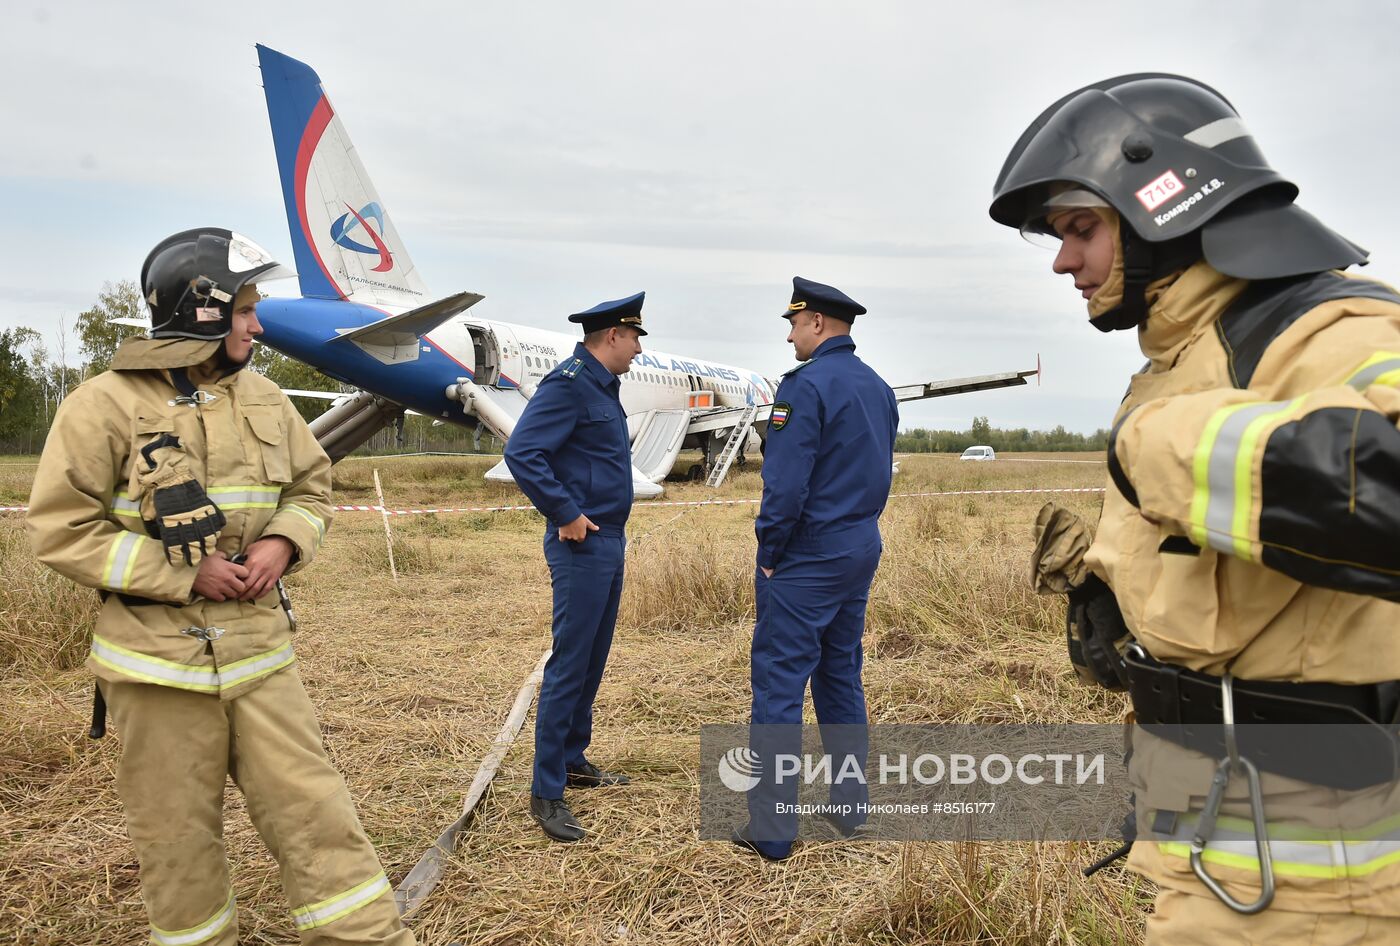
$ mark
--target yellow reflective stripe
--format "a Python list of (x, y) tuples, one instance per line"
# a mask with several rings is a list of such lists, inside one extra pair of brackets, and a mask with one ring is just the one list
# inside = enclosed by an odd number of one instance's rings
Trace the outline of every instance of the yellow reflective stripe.
[(194, 946), (212, 939), (230, 925), (236, 915), (234, 894), (230, 891), (227, 901), (213, 917), (197, 926), (177, 931), (164, 931), (152, 924), (150, 941), (165, 946)]
[(391, 888), (385, 873), (381, 872), (370, 880), (325, 900), (296, 909), (292, 913), (297, 930), (305, 930), (323, 926), (358, 910), (372, 902)]
[(1206, 547), (1208, 543), (1206, 520), (1211, 498), (1210, 479), (1210, 460), (1221, 427), (1226, 419), (1236, 408), (1227, 407), (1216, 411), (1209, 419), (1197, 445), (1193, 461), (1194, 488), (1190, 516), (1190, 530), (1193, 541), (1199, 547)]
[(147, 540), (147, 536), (137, 533), (124, 531), (112, 541), (104, 567), (101, 582), (104, 586), (119, 591), (124, 591), (128, 589), (140, 545)]
[(147, 655), (122, 647), (94, 634), (89, 656), (101, 665), (124, 675), (150, 683), (207, 693), (216, 693), (267, 675), (294, 662), (295, 655), (290, 641), (272, 650), (225, 665), (221, 669), (179, 663)]
[(290, 641), (269, 652), (223, 666), (218, 673), (220, 688), (228, 688), (264, 676), (290, 664), (295, 658)]
[(124, 492), (117, 492), (113, 498), (112, 506), (109, 511), (112, 515), (131, 518), (140, 518), (139, 503), (131, 498)]
[(1345, 383), (1359, 391), (1376, 384), (1383, 385), (1394, 385), (1400, 382), (1400, 353), (1382, 351), (1374, 353), (1346, 378)]
[(94, 633), (89, 655), (101, 665), (123, 674), (151, 683), (210, 693), (217, 692), (219, 688), (217, 671), (211, 668), (184, 664), (150, 656), (122, 647)]
[[(1379, 839), (1400, 841), (1400, 814), (1363, 826), (1344, 830), (1313, 828), (1301, 825), (1275, 823), (1267, 825), (1267, 835), (1270, 839), (1329, 844), (1337, 841), (1348, 842), (1365, 842)], [(1238, 834), (1242, 838), (1253, 839), (1253, 822), (1245, 818), (1223, 815), (1218, 817), (1216, 824), (1219, 830)], [(1179, 832), (1184, 831), (1184, 836), (1192, 835), (1199, 818), (1193, 816), (1181, 818)], [(1391, 838), (1382, 838), (1392, 834), (1397, 836)]]
[(1259, 414), (1249, 422), (1242, 433), (1235, 457), (1235, 507), (1231, 525), (1234, 544), (1234, 555), (1246, 561), (1253, 561), (1253, 556), (1249, 536), (1253, 505), (1252, 477), (1256, 447), (1263, 429), (1280, 416), (1291, 412), (1303, 401), (1303, 397), (1298, 397), (1275, 410)]
[(316, 529), (318, 542), (323, 538), (326, 530), (326, 526), (323, 520), (314, 514), (296, 505), (286, 505), (286, 509), (298, 515), (304, 519)]
[(1193, 475), (1195, 482), (1191, 513), (1191, 533), (1197, 542), (1249, 561), (1253, 560), (1253, 542), (1250, 535), (1254, 502), (1253, 479), (1255, 454), (1262, 432), (1280, 417), (1294, 410), (1304, 399), (1300, 397), (1288, 402), (1252, 402), (1227, 406), (1216, 411), (1208, 420), (1193, 457)]
[[(1355, 864), (1345, 862), (1345, 850), (1343, 854), (1344, 862), (1339, 863), (1331, 855), (1338, 844), (1345, 848), (1345, 842), (1313, 845), (1329, 854), (1327, 859), (1316, 858), (1310, 861), (1291, 858), (1297, 852), (1286, 842), (1270, 842), (1271, 862), (1276, 875), (1329, 879), (1354, 878), (1367, 876), (1400, 861), (1400, 848)], [(1258, 873), (1260, 869), (1260, 861), (1252, 854), (1240, 853), (1229, 848), (1239, 846), (1252, 852), (1254, 843), (1251, 837), (1249, 841), (1210, 842), (1201, 856), (1204, 861)], [(1158, 848), (1163, 854), (1190, 859), (1190, 843), (1174, 842), (1158, 842)]]
[(235, 485), (209, 488), (206, 492), (221, 509), (254, 508), (276, 508), (281, 494), (281, 487), (260, 485)]
[[(1345, 830), (1313, 828), (1301, 825), (1272, 823), (1266, 826), (1272, 863), (1279, 874), (1330, 879), (1367, 876), (1400, 861), (1400, 817), (1393, 816), (1371, 824)], [(1257, 873), (1259, 866), (1252, 821), (1225, 815), (1218, 820), (1203, 855), (1206, 861)], [(1199, 816), (1190, 816), (1179, 820), (1169, 839), (1158, 841), (1159, 850), (1166, 855), (1190, 858), (1190, 845), (1184, 840), (1194, 835)]]

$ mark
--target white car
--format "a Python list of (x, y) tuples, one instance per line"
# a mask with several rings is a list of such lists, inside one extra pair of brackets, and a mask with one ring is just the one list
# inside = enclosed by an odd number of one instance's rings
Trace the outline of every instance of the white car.
[(959, 459), (967, 461), (990, 461), (995, 460), (995, 453), (993, 448), (989, 446), (973, 446), (966, 449), (961, 455)]

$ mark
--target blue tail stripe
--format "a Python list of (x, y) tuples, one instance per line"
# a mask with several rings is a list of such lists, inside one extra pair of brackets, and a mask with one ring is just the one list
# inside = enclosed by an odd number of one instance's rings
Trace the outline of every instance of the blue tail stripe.
[(328, 279), (301, 225), (295, 182), (298, 152), (312, 115), (324, 95), (319, 77), (309, 66), (262, 45), (257, 47), (293, 249), (303, 296), (327, 299), (341, 299), (341, 293)]

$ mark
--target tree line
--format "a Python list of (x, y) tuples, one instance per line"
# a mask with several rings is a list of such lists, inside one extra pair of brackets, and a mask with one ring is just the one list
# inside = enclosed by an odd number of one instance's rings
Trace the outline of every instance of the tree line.
[(1068, 431), (1060, 424), (1050, 431), (1030, 430), (1026, 428), (1004, 429), (993, 427), (986, 416), (974, 417), (971, 428), (965, 431), (935, 430), (915, 428), (900, 433), (896, 438), (895, 451), (901, 453), (960, 453), (968, 447), (976, 445), (992, 446), (996, 451), (1037, 452), (1104, 451), (1107, 447), (1109, 430), (1100, 429), (1089, 435)]
[[(59, 318), (52, 348), (44, 335), (30, 327), (0, 330), (0, 453), (33, 454), (41, 449), (57, 408), (68, 394), (83, 381), (107, 370), (122, 340), (144, 332), (139, 327), (115, 323), (115, 319), (145, 319), (146, 312), (136, 284), (127, 280), (104, 284), (94, 304), (78, 315), (71, 325)], [(319, 372), (261, 345), (255, 348), (251, 367), (285, 387), (340, 392), (343, 387)], [(314, 418), (327, 405), (299, 399), (293, 402), (306, 419)]]

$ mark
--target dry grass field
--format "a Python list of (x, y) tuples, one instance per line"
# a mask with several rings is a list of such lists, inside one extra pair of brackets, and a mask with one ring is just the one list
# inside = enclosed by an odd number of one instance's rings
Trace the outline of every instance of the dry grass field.
[[(753, 506), (639, 506), (631, 521), (627, 587), (615, 645), (597, 706), (593, 761), (633, 776), (630, 789), (570, 795), (591, 836), (573, 847), (548, 843), (528, 817), (532, 726), (528, 722), (443, 880), (413, 924), (421, 942), (681, 944), (786, 943), (1109, 944), (1140, 940), (1149, 888), (1118, 869), (1085, 881), (1079, 868), (1113, 847), (1106, 843), (805, 843), (787, 863), (765, 864), (722, 843), (698, 841), (697, 756), (701, 724), (744, 722), (748, 706), (748, 644), (752, 628)], [(549, 596), (539, 517), (529, 512), (416, 515), (393, 519), (399, 582), (390, 579), (381, 518), (373, 513), (342, 512), (317, 563), (289, 582), (299, 618), (299, 668), (318, 707), (328, 751), (343, 772), (392, 881), (397, 882), (459, 809), (460, 798), (526, 676), (548, 644)], [(0, 942), (70, 946), (144, 942), (145, 927), (135, 864), (113, 786), (117, 741), (86, 739), (91, 679), (80, 665), (96, 597), (46, 572), (31, 559), (18, 514), (0, 515)], [(1028, 590), (1029, 527), (1045, 494), (892, 498), (882, 523), (886, 547), (869, 608), (865, 681), (873, 722), (1103, 721), (1120, 716), (1119, 699), (1076, 684), (1063, 653), (1063, 604)], [(437, 457), (346, 461), (336, 468), (337, 502), (374, 504), (372, 469), (378, 466), (390, 508), (521, 503), (518, 492), (480, 479), (491, 459)], [(950, 456), (904, 457), (894, 492), (1099, 486), (1104, 466), (1090, 462), (960, 463)], [(245, 943), (297, 942), (275, 873), (230, 785), (226, 829)], [(757, 497), (761, 482), (751, 466), (717, 492), (689, 482), (668, 484), (666, 500)], [(0, 505), (24, 503), (34, 466), (21, 458), (0, 458)], [(1098, 508), (1095, 492), (1053, 497), (1088, 514)], [(1039, 460), (1093, 460), (1087, 456), (1040, 455)]]

